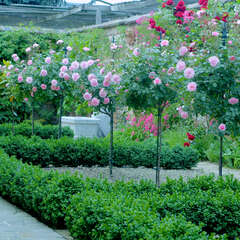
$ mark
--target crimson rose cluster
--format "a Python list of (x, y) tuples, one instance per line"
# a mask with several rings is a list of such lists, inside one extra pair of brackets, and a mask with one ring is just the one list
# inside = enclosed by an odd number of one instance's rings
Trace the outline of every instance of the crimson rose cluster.
[(188, 131), (186, 134), (188, 138), (189, 141), (184, 143), (184, 147), (189, 147), (192, 142), (195, 138), (195, 136), (190, 134)]

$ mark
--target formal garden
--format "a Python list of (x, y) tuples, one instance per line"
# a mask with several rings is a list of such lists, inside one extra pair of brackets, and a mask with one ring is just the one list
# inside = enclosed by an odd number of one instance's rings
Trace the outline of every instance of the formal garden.
[[(240, 1), (227, 1), (199, 0), (199, 8), (188, 9), (183, 0), (177, 2), (160, 0), (160, 11), (137, 19), (135, 28), (119, 27), (110, 36), (104, 29), (96, 29), (81, 33), (39, 33), (32, 31), (31, 27), (13, 31), (0, 32), (0, 92), (1, 96), (0, 115), (0, 196), (14, 204), (54, 229), (67, 229), (74, 240), (120, 240), (158, 240), (240, 239), (240, 180), (231, 175), (223, 176), (223, 167), (240, 170)], [(72, 129), (62, 126), (62, 116), (91, 116), (95, 111), (109, 116), (109, 134), (102, 138), (75, 138)], [(191, 172), (202, 162), (214, 163), (218, 171), (216, 175), (191, 176)], [(116, 177), (124, 168), (135, 177)], [(91, 174), (105, 168), (105, 174)], [(141, 171), (147, 172), (151, 177), (142, 177)]]

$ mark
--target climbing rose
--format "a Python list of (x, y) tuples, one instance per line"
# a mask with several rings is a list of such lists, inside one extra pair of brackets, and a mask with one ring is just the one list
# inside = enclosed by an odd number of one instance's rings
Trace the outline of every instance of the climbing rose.
[(208, 60), (210, 64), (212, 67), (216, 67), (219, 62), (219, 60), (217, 56), (213, 56), (208, 59)]
[(180, 60), (180, 62), (179, 60), (176, 66), (176, 68), (178, 72), (182, 72), (186, 67), (186, 65), (184, 61)]
[(108, 98), (104, 98), (104, 104), (108, 104), (110, 101), (111, 100), (107, 97)]
[(102, 88), (99, 92), (99, 96), (103, 98), (105, 98), (107, 96), (107, 92)]
[(184, 46), (182, 46), (179, 50), (179, 55), (182, 56), (183, 56), (188, 52), (188, 48)]
[(119, 84), (121, 80), (120, 76), (118, 74), (114, 74), (112, 77), (112, 82), (117, 83), (115, 84)]
[(103, 86), (105, 87), (109, 87), (110, 85), (110, 81), (106, 80), (103, 81)]
[(226, 125), (222, 123), (221, 123), (218, 128), (220, 131), (225, 131), (226, 129)]
[(229, 99), (228, 102), (233, 105), (238, 103), (239, 101), (240, 100), (234, 97), (233, 97)]
[(96, 75), (92, 73), (88, 75), (88, 80), (91, 81), (92, 79), (96, 79)]
[(195, 73), (193, 68), (187, 68), (184, 70), (184, 74), (185, 78), (186, 78), (190, 79), (194, 77)]
[(33, 61), (32, 63), (32, 60), (28, 60), (27, 63), (28, 66), (32, 65)]
[(90, 83), (92, 87), (94, 87), (98, 86), (98, 82), (97, 79), (91, 79)]
[(72, 76), (73, 81), (77, 81), (80, 77), (79, 73), (73, 73)]
[(188, 91), (193, 92), (194, 90), (195, 92), (197, 88), (197, 84), (195, 82), (192, 82), (188, 83), (187, 87)]
[(30, 84), (33, 82), (33, 78), (31, 77), (27, 77), (26, 80), (27, 83)]

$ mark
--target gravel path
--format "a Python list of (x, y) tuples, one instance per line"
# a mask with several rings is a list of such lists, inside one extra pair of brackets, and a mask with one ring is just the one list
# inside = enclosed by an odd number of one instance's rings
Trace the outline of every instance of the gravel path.
[[(97, 178), (101, 177), (109, 179), (109, 181), (122, 180), (126, 181), (133, 180), (139, 181), (143, 179), (155, 181), (155, 170), (143, 167), (135, 168), (123, 167), (125, 168), (119, 168), (113, 167), (113, 177), (111, 178), (109, 174), (109, 167), (99, 167), (95, 166), (90, 168), (80, 166), (75, 168), (64, 167), (56, 168), (53, 167), (44, 169), (49, 170), (56, 170), (60, 172), (70, 171), (71, 173), (77, 172), (84, 177)], [(196, 176), (213, 174), (218, 175), (218, 165), (213, 163), (207, 162), (200, 162), (197, 166), (190, 170), (165, 170), (161, 169), (160, 174), (160, 182), (166, 181), (167, 177), (174, 179), (178, 179), (181, 175), (185, 179), (191, 178)], [(240, 179), (240, 170), (238, 170), (227, 168), (223, 168), (223, 175), (228, 175), (232, 174), (238, 179)]]

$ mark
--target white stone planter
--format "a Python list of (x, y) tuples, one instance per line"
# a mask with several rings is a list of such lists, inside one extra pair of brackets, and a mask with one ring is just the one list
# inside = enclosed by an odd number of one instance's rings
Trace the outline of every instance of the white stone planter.
[(84, 137), (88, 137), (92, 138), (95, 137), (99, 137), (101, 136), (101, 132), (99, 127), (100, 119), (95, 118), (81, 117), (69, 117), (63, 116), (62, 119), (62, 126), (67, 126), (71, 128), (73, 130), (74, 134), (74, 138)]

